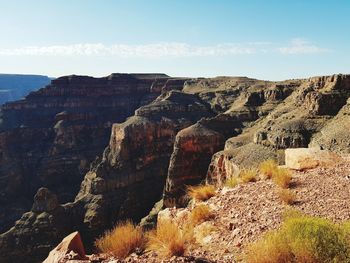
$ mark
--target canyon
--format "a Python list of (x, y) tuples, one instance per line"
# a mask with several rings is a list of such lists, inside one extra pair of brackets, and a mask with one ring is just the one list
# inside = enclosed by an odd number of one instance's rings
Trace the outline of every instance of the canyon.
[(0, 262), (13, 262), (23, 260), (27, 262), (41, 262), (66, 235), (78, 230), (89, 252), (93, 250), (93, 241), (120, 220), (131, 219), (146, 228), (154, 225), (158, 209), (186, 206), (189, 200), (186, 194), (186, 186), (199, 184), (204, 181), (217, 181), (234, 170), (236, 165), (248, 167), (270, 158), (279, 160), (280, 164), (284, 164), (284, 149), (310, 146), (334, 151), (340, 154), (350, 154), (350, 76), (342, 74), (276, 82), (258, 80), (245, 77), (189, 78), (175, 78), (162, 74), (112, 74), (106, 77), (68, 76), (56, 79), (44, 88), (30, 94), (23, 100), (4, 104), (0, 111), (0, 233)]

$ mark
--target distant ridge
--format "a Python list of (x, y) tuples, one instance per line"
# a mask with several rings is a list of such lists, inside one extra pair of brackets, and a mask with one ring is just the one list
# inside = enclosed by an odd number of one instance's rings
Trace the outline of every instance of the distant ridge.
[(11, 74), (0, 74), (0, 104), (11, 101), (17, 100), (22, 98), (32, 91), (36, 90), (49, 84), (52, 78), (47, 77), (49, 76), (37, 75), (33, 75)]

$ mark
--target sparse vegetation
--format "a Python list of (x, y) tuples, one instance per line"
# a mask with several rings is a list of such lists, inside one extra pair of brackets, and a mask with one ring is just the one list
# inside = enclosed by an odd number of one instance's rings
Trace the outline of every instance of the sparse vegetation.
[(157, 253), (158, 256), (164, 257), (179, 256), (183, 255), (190, 244), (193, 238), (192, 229), (181, 229), (174, 223), (170, 220), (162, 220), (158, 222), (156, 229), (150, 231), (147, 236), (148, 237), (147, 248), (148, 249)]
[(208, 220), (214, 218), (214, 215), (209, 206), (204, 204), (201, 204), (197, 206), (191, 211), (190, 218), (190, 220), (192, 224), (192, 225), (196, 225)]
[(285, 220), (280, 230), (267, 233), (262, 239), (253, 244), (247, 249), (246, 260), (249, 263), (258, 263), (303, 262), (350, 262), (350, 251), (349, 240), (346, 232), (342, 226), (335, 224), (328, 220), (316, 217), (295, 214), (291, 213)]
[(278, 168), (273, 174), (272, 179), (275, 183), (277, 185), (281, 187), (282, 188), (288, 188), (290, 185), (292, 178), (291, 174), (289, 170), (285, 168)]
[(231, 176), (227, 178), (226, 178), (225, 182), (225, 186), (227, 187), (232, 188), (236, 187), (239, 183), (237, 176)]
[(131, 221), (127, 221), (125, 222), (121, 222), (115, 226), (113, 230), (107, 232), (101, 237), (95, 241), (95, 245), (101, 252), (111, 254), (119, 258), (124, 258), (138, 249), (144, 249), (145, 243), (145, 239), (142, 230), (134, 225)]
[(188, 194), (191, 198), (196, 200), (199, 201), (205, 201), (214, 196), (215, 196), (216, 192), (215, 186), (207, 184), (206, 185), (190, 186), (188, 188)]
[(296, 196), (291, 190), (287, 189), (279, 189), (277, 193), (281, 200), (287, 204), (291, 205), (291, 204), (295, 203), (296, 197)]
[(285, 243), (285, 239), (279, 232), (275, 231), (276, 232), (270, 232), (266, 234), (263, 238), (255, 243), (251, 244), (247, 249), (245, 259), (246, 263), (289, 263), (293, 262), (294, 257), (289, 248)]
[(240, 172), (239, 176), (240, 182), (244, 183), (255, 182), (257, 179), (257, 170), (253, 168), (250, 168), (246, 169), (242, 169)]
[(276, 161), (272, 159), (268, 159), (268, 160), (262, 162), (259, 166), (259, 170), (262, 176), (267, 179), (271, 179), (273, 175), (276, 171), (278, 168), (277, 162)]

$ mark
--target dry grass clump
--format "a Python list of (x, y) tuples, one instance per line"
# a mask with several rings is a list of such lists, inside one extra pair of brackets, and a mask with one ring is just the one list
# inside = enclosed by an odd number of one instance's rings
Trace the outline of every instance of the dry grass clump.
[(193, 234), (191, 229), (180, 229), (177, 224), (176, 224), (170, 220), (162, 220), (158, 222), (156, 229), (150, 231), (147, 236), (148, 237), (147, 248), (149, 250), (156, 252), (158, 256), (162, 257), (181, 256), (183, 255), (192, 241)]
[(124, 221), (126, 222), (121, 222), (117, 224), (113, 230), (107, 232), (101, 237), (95, 241), (95, 245), (101, 252), (111, 254), (119, 258), (124, 258), (139, 249), (143, 250), (145, 245), (145, 239), (142, 230), (136, 226), (130, 221)]
[(249, 169), (245, 169), (241, 170), (239, 174), (240, 182), (244, 183), (255, 182), (257, 179), (257, 170), (253, 168), (247, 168)]
[(227, 178), (226, 178), (225, 182), (225, 186), (231, 188), (232, 188), (236, 187), (239, 183), (238, 177), (236, 176), (231, 176)]
[(284, 168), (278, 168), (273, 174), (272, 179), (276, 185), (280, 186), (282, 188), (288, 188), (290, 185), (292, 178), (291, 174), (289, 170)]
[(271, 179), (273, 175), (276, 171), (278, 169), (278, 165), (276, 161), (272, 159), (268, 159), (268, 160), (261, 162), (259, 166), (259, 170), (261, 174), (264, 178)]
[(280, 199), (287, 204), (289, 204), (290, 205), (295, 203), (296, 197), (296, 196), (291, 190), (287, 189), (279, 189), (277, 193)]
[(245, 261), (248, 263), (287, 263), (294, 262), (293, 259), (294, 259), (293, 255), (290, 251), (289, 247), (285, 244), (284, 239), (278, 232), (270, 232), (265, 235), (262, 239), (252, 244), (247, 248), (246, 252)]
[(196, 225), (214, 218), (214, 215), (209, 206), (204, 204), (201, 204), (197, 206), (191, 211), (190, 218), (190, 220), (192, 224), (192, 225)]
[(312, 263), (325, 262), (350, 262), (350, 243), (346, 232), (342, 226), (335, 224), (328, 220), (321, 218), (295, 214), (287, 218), (279, 230), (267, 233), (262, 239), (249, 246), (246, 251), (246, 263), (263, 263), (298, 262)]
[(207, 184), (205, 185), (189, 186), (188, 189), (188, 194), (191, 198), (196, 200), (199, 201), (205, 201), (214, 196), (215, 196), (216, 192), (215, 186)]

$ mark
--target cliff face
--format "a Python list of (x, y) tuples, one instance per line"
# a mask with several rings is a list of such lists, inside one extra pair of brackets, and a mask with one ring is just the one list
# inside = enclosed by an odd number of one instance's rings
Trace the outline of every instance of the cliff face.
[[(95, 237), (102, 233), (104, 229), (112, 227), (116, 220), (131, 218), (137, 221), (147, 214), (155, 202), (161, 198), (174, 141), (178, 131), (196, 122), (202, 117), (212, 116), (209, 106), (199, 100), (197, 96), (174, 91), (170, 91), (162, 95), (155, 101), (138, 109), (133, 116), (123, 123), (113, 125), (109, 144), (104, 152), (102, 160), (97, 162), (95, 166), (87, 173), (81, 185), (80, 190), (73, 203), (70, 203), (50, 209), (35, 210), (33, 205), (32, 211), (24, 215), (11, 230), (1, 236), (3, 258), (10, 258), (15, 255), (20, 258), (28, 256), (24, 248), (29, 245), (33, 251), (31, 256), (40, 259), (45, 256), (45, 247), (41, 246), (44, 241), (53, 245), (74, 229), (81, 231), (83, 238), (89, 246)], [(42, 225), (36, 225), (37, 230), (30, 228), (23, 235), (23, 229), (28, 228), (28, 216), (32, 222), (42, 221)], [(37, 232), (44, 233), (45, 239), (40, 238), (28, 244), (27, 237), (35, 234)], [(59, 229), (49, 233), (48, 229)], [(16, 238), (19, 238), (15, 246), (14, 242)], [(50, 250), (46, 246), (46, 253)], [(41, 207), (49, 207), (47, 204)], [(38, 192), (36, 196), (41, 196)]]
[[(78, 76), (69, 76), (53, 80), (51, 84), (44, 88), (27, 96), (25, 100), (9, 103), (2, 106), (0, 113), (0, 223), (0, 232), (4, 231), (31, 206), (32, 197), (39, 187), (47, 187), (58, 195), (59, 201), (63, 203), (74, 200), (83, 177), (90, 167), (90, 163), (101, 153), (108, 143), (112, 124), (122, 122), (139, 107), (152, 101), (160, 94), (162, 89), (167, 87), (167, 81), (172, 80), (165, 75), (141, 75), (113, 74), (104, 78), (97, 78)], [(179, 82), (181, 88), (181, 80)]]
[[(350, 76), (342, 75), (278, 82), (261, 81), (247, 78), (220, 77), (211, 79), (172, 79), (165, 76), (115, 74), (106, 78), (96, 79), (88, 77), (66, 77), (56, 80), (48, 87), (30, 95), (23, 101), (4, 105), (0, 136), (1, 186), (6, 194), (2, 200), (23, 203), (19, 198), (14, 198), (16, 191), (21, 191), (22, 196), (30, 196), (40, 187), (45, 186), (51, 190), (41, 190), (37, 193), (34, 206), (7, 232), (0, 236), (0, 250), (3, 262), (15, 255), (24, 258), (32, 255), (33, 261), (43, 259), (51, 249), (67, 234), (78, 229), (89, 248), (95, 237), (119, 220), (129, 218), (138, 221), (149, 212), (155, 202), (162, 198), (164, 206), (186, 206), (185, 186), (205, 181), (220, 181), (235, 173), (239, 166), (250, 166), (269, 158), (276, 158), (282, 160), (281, 149), (314, 145), (342, 152), (348, 151), (349, 137), (341, 124), (348, 120), (350, 88)], [(43, 204), (37, 201), (43, 196), (47, 196), (50, 202)], [(42, 233), (43, 238), (31, 239)], [(102, 158), (94, 158), (103, 151)], [(26, 209), (31, 206), (29, 200)], [(63, 204), (67, 200), (72, 202)]]

